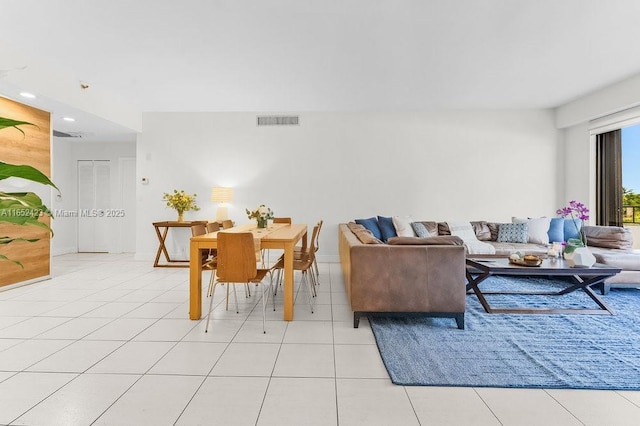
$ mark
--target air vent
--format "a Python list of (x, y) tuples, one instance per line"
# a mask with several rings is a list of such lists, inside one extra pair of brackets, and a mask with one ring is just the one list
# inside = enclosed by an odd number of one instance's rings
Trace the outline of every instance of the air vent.
[(299, 125), (299, 116), (257, 116), (257, 126), (274, 126)]
[(59, 131), (58, 131), (54, 129), (53, 132), (53, 136), (55, 137), (68, 138), (81, 138), (82, 136), (83, 135), (78, 132), (71, 132), (67, 133)]

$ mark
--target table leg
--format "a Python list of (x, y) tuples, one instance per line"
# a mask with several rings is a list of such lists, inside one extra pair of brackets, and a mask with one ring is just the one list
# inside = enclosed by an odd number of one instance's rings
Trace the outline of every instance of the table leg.
[(190, 304), (189, 317), (193, 320), (197, 320), (201, 318), (202, 302), (202, 284), (201, 279), (202, 273), (201, 250), (196, 243), (190, 242)]
[(472, 290), (487, 313), (492, 313), (492, 309), (484, 296), (477, 285), (490, 276), (489, 272), (483, 272), (474, 277), (467, 267), (466, 274), (467, 280), (468, 282), (466, 286), (466, 291)]
[(159, 227), (155, 225), (155, 230), (159, 241), (159, 245), (154, 263), (154, 267), (159, 266), (159, 260), (162, 253), (164, 253), (166, 259), (169, 259), (165, 244), (166, 238), (168, 231), (168, 227), (164, 228), (163, 232), (161, 234)]
[(286, 243), (284, 250), (284, 291), (283, 295), (284, 303), (283, 301), (284, 320), (289, 321), (293, 321), (294, 311), (293, 304), (294, 282), (293, 260), (294, 254), (294, 243)]

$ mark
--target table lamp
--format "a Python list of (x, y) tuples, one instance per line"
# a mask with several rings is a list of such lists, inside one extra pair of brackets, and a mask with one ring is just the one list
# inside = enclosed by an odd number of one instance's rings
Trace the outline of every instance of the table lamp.
[(220, 203), (217, 209), (216, 217), (216, 221), (222, 221), (228, 219), (228, 212), (227, 203), (233, 201), (233, 188), (227, 187), (213, 187), (211, 194), (211, 201)]

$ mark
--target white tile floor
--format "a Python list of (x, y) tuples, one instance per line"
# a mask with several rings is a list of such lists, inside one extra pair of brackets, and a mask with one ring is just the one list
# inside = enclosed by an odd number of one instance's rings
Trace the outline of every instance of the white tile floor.
[[(215, 308), (210, 333), (204, 334), (204, 321), (188, 320), (188, 269), (151, 268), (149, 262), (137, 262), (129, 255), (77, 254), (53, 258), (54, 279), (0, 293), (0, 424), (25, 425), (188, 425), (207, 424), (238, 425), (550, 425), (640, 425), (640, 392), (521, 389), (406, 387), (392, 385), (382, 363), (366, 319), (354, 330), (338, 264), (321, 264), (321, 281), (315, 314), (310, 314), (304, 289), (299, 292), (294, 322), (282, 322), (282, 310), (268, 312), (267, 334), (263, 334), (259, 296), (246, 300), (240, 291), (241, 312), (224, 311), (224, 304)], [(220, 304), (223, 292), (214, 299)]]

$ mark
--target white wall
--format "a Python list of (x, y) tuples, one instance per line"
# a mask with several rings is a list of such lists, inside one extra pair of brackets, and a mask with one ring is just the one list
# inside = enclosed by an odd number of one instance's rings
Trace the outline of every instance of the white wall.
[[(136, 154), (136, 148), (134, 143), (91, 142), (89, 143), (76, 139), (53, 138), (52, 147), (53, 166), (52, 171), (52, 180), (60, 190), (60, 197), (57, 197), (58, 193), (54, 191), (50, 208), (54, 214), (52, 225), (55, 234), (52, 240), (52, 254), (57, 255), (77, 252), (78, 229), (77, 217), (65, 216), (63, 212), (78, 212), (77, 193), (78, 189), (77, 180), (77, 160), (110, 160), (111, 172), (111, 208), (116, 209), (125, 208), (125, 214), (136, 215), (136, 205), (120, 206), (119, 158), (134, 158)], [(118, 239), (114, 238), (109, 250), (111, 252), (120, 252)], [(120, 219), (112, 217), (114, 230), (119, 226)], [(114, 231), (114, 236), (118, 234)]]
[[(358, 218), (380, 215), (410, 215), (417, 220), (510, 220), (512, 216), (554, 215), (559, 203), (563, 176), (557, 172), (562, 168), (558, 132), (554, 126), (554, 112), (547, 110), (518, 111), (454, 111), (427, 113), (301, 113), (299, 126), (281, 127), (256, 127), (256, 113), (147, 113), (143, 115), (143, 131), (137, 143), (138, 200), (137, 205), (137, 259), (153, 259), (158, 244), (151, 222), (175, 219), (176, 213), (165, 206), (161, 194), (178, 188), (197, 194), (200, 211), (187, 213), (187, 219), (206, 219), (215, 217), (216, 205), (208, 200), (211, 186), (233, 186), (236, 196), (229, 208), (229, 215), (238, 223), (248, 223), (244, 210), (265, 202), (277, 215), (293, 217), (295, 222), (313, 224), (319, 219), (326, 221), (320, 241), (320, 260), (337, 261), (337, 224)], [(188, 235), (185, 231), (169, 238), (169, 248), (174, 254), (188, 253)], [(140, 184), (141, 177), (149, 177), (149, 185)]]

